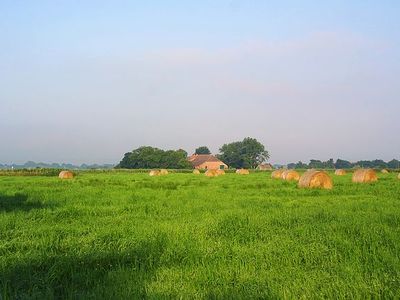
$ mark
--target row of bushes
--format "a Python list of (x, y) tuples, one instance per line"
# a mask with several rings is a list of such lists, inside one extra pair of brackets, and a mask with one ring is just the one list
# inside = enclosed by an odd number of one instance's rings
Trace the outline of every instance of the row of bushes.
[(38, 168), (40, 169), (27, 169), (7, 170), (0, 170), (0, 176), (47, 176), (51, 177), (52, 176), (58, 176), (59, 174), (62, 170), (60, 169), (42, 169)]

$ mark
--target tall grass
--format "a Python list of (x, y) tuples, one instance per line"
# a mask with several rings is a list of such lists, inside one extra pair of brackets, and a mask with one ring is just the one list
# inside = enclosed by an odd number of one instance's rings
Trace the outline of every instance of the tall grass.
[(2, 299), (23, 298), (113, 298), (222, 298), (400, 298), (400, 182), (394, 174), (379, 174), (379, 181), (371, 184), (351, 184), (351, 174), (340, 177), (333, 177), (335, 186), (333, 191), (297, 189), (295, 183), (270, 179), (269, 173), (254, 173), (247, 176), (232, 174), (215, 178), (185, 174), (172, 174), (162, 177), (150, 177), (146, 174), (121, 172), (98, 174), (82, 172), (74, 179), (62, 181), (55, 177), (0, 177), (0, 290)]

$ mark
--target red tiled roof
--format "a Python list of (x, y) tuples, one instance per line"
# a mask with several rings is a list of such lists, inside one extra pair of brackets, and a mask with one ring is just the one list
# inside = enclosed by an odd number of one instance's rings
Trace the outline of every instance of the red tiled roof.
[(206, 162), (219, 162), (224, 163), (216, 157), (210, 154), (197, 154), (199, 155), (194, 154), (188, 159), (190, 163), (191, 163), (193, 167), (196, 167)]

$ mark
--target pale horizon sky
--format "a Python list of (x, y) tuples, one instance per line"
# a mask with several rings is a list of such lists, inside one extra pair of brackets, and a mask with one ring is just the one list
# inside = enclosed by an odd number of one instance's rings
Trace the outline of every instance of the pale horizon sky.
[(400, 17), (400, 2), (384, 0), (288, 1), (117, 1), (7, 1), (0, 1), (0, 163), (23, 163), (27, 161), (69, 163), (118, 163), (125, 153), (143, 145), (148, 145), (166, 149), (184, 149), (191, 154), (197, 146), (207, 145), (215, 154), (224, 143), (240, 140), (248, 136), (256, 138), (270, 151), (272, 163), (307, 162), (311, 159), (343, 158), (350, 161), (400, 158)]

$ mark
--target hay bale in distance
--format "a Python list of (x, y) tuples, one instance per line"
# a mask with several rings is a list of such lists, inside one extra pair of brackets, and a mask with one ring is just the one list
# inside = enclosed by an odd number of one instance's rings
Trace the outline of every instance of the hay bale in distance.
[(149, 172), (149, 176), (160, 176), (161, 175), (159, 170), (152, 170)]
[(282, 173), (281, 177), (283, 180), (292, 181), (292, 180), (297, 181), (300, 179), (300, 176), (298, 172), (294, 170), (287, 170)]
[(386, 169), (382, 169), (381, 172), (382, 173), (387, 174), (390, 172)]
[(200, 171), (198, 169), (194, 169), (193, 172), (193, 174), (198, 175), (200, 174)]
[(340, 176), (346, 175), (346, 171), (342, 169), (336, 169), (335, 171), (335, 175)]
[(217, 170), (214, 170), (210, 169), (205, 172), (205, 176), (210, 177), (215, 177), (220, 175), (218, 173)]
[(284, 169), (278, 169), (274, 171), (271, 174), (271, 178), (277, 179), (281, 179), (282, 173), (286, 170)]
[(167, 169), (161, 169), (160, 171), (160, 175), (168, 175), (169, 173)]
[(298, 185), (298, 187), (303, 188), (317, 188), (328, 189), (332, 189), (333, 185), (333, 184), (332, 180), (328, 174), (322, 171), (317, 171), (313, 170), (315, 171), (308, 171), (303, 174), (300, 178)]
[(376, 173), (373, 169), (359, 169), (355, 171), (352, 178), (352, 182), (357, 183), (362, 183), (373, 182), (378, 180)]
[(236, 172), (236, 174), (243, 175), (248, 175), (250, 174), (249, 170), (245, 169), (237, 169)]
[(71, 171), (67, 171), (66, 170), (62, 171), (59, 174), (59, 178), (62, 179), (71, 179), (75, 176), (74, 175)]
[(218, 176), (223, 175), (225, 175), (225, 171), (221, 169), (220, 169), (216, 170), (216, 171), (218, 175)]

